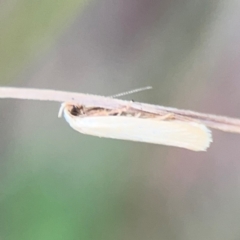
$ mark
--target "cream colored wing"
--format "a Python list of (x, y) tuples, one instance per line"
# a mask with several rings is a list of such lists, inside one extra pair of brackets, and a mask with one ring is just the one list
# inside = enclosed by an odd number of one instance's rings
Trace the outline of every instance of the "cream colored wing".
[(82, 133), (102, 137), (143, 142), (166, 145), (184, 148), (195, 151), (205, 151), (209, 146), (212, 141), (211, 131), (204, 125), (193, 122), (173, 121), (165, 121), (154, 119), (147, 119), (131, 117), (117, 116), (76, 117), (71, 115), (68, 111), (64, 111), (65, 118), (73, 129)]

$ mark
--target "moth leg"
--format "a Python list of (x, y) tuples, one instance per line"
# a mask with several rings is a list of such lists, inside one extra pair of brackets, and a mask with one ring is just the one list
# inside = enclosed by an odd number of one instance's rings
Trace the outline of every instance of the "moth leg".
[(118, 108), (119, 109), (114, 109), (108, 112), (110, 116), (111, 115), (115, 115), (120, 116), (124, 113), (127, 113), (129, 111), (131, 103), (128, 103), (126, 106)]
[(156, 117), (156, 119), (161, 120), (174, 120), (175, 118), (175, 117), (174, 113), (169, 113), (165, 114), (166, 115)]
[(92, 111), (91, 116), (110, 116), (108, 115), (112, 116), (114, 115), (119, 116), (123, 113), (127, 111), (127, 107), (121, 107), (121, 108), (109, 110), (107, 109), (102, 109), (99, 111), (93, 112)]
[(110, 116), (111, 115), (115, 115), (119, 116), (123, 113), (128, 111), (129, 107), (127, 105), (126, 107), (122, 107), (117, 109), (114, 109), (108, 112)]
[(139, 111), (139, 113), (137, 113), (134, 117), (138, 118), (142, 115)]
[(108, 116), (109, 115), (109, 111), (104, 109), (103, 110), (94, 112), (95, 113), (91, 113), (91, 116)]

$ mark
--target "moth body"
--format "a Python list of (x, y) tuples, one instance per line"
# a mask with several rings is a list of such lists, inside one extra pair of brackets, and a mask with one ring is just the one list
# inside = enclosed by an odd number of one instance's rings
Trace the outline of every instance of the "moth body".
[(127, 140), (172, 146), (189, 149), (195, 151), (205, 151), (209, 146), (212, 141), (211, 132), (205, 125), (191, 121), (184, 121), (172, 119), (167, 119), (154, 117), (150, 114), (146, 114), (141, 117), (141, 113), (135, 115), (129, 110), (127, 108), (121, 112), (121, 110), (117, 111), (112, 111), (99, 108), (87, 108), (83, 106), (76, 106), (72, 104), (63, 103), (61, 108), (59, 114), (63, 112), (66, 120), (73, 129), (84, 134), (94, 135), (94, 136), (117, 139)]

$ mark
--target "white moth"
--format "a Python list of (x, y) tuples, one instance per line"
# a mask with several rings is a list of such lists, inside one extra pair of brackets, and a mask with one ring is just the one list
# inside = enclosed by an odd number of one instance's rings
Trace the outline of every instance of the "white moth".
[(166, 114), (162, 116), (138, 110), (135, 110), (128, 107), (121, 109), (112, 110), (98, 107), (88, 107), (71, 103), (63, 103), (59, 111), (59, 118), (63, 113), (66, 120), (73, 129), (84, 134), (94, 135), (94, 136), (117, 139), (127, 140), (172, 146), (183, 148), (195, 151), (205, 151), (209, 146), (212, 141), (211, 131), (204, 125), (187, 118), (180, 119), (176, 119), (174, 114)]

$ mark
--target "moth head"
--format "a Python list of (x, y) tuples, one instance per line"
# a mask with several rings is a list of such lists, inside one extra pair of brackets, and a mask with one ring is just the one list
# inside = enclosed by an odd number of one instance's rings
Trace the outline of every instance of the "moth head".
[(83, 107), (82, 105), (76, 105), (72, 103), (70, 103), (64, 102), (66, 103), (62, 103), (58, 113), (58, 116), (59, 118), (62, 117), (63, 112), (67, 112), (69, 114), (73, 116), (77, 116), (82, 115), (82, 111)]

